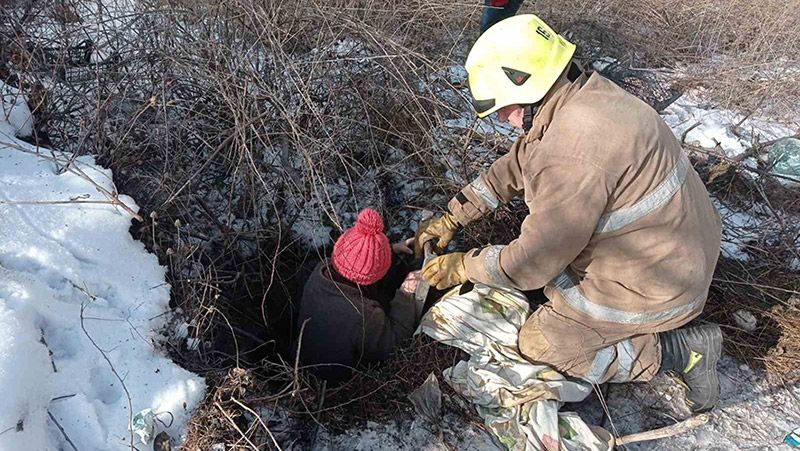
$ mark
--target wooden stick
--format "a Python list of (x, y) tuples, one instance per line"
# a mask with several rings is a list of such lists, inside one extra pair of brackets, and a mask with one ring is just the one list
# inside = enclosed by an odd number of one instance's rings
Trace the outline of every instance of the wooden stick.
[(681, 136), (680, 140), (681, 144), (685, 144), (686, 139), (689, 133), (693, 130), (699, 126), (703, 124), (703, 122), (702, 121), (698, 121), (692, 125), (685, 130), (684, 131)]
[(302, 341), (305, 327), (307, 323), (311, 318), (307, 318), (302, 324), (300, 330), (298, 338), (298, 344), (295, 358), (294, 367), (294, 375), (292, 397), (296, 396), (296, 395), (299, 390), (299, 374), (300, 352), (302, 345)]
[(661, 439), (681, 434), (707, 423), (711, 416), (707, 414), (700, 414), (669, 426), (638, 433), (628, 435), (615, 439), (616, 446), (646, 441)]
[(259, 449), (238, 426), (235, 421), (225, 409), (218, 402), (214, 402), (214, 404), (228, 421), (229, 421), (232, 426), (241, 436), (254, 451), (259, 451)]
[[(80, 325), (85, 335), (91, 343), (102, 356), (109, 366), (111, 371), (120, 383), (127, 399), (128, 413), (128, 423), (130, 443), (129, 444), (131, 451), (135, 451), (134, 432), (132, 425), (133, 417), (133, 411), (131, 395), (125, 383), (124, 379), (117, 371), (107, 354), (97, 343), (85, 327), (85, 318), (84, 314), (87, 304), (82, 301), (80, 311)], [(92, 302), (97, 298), (91, 294), (85, 286), (81, 291), (89, 297)]]
[(278, 443), (274, 436), (268, 427), (259, 414), (235, 398), (231, 396), (231, 400), (242, 408), (248, 411), (252, 415), (253, 415), (268, 434), (272, 442), (278, 451), (282, 451), (282, 449)]
[(74, 451), (78, 451), (78, 449), (67, 434), (63, 427), (61, 425), (57, 420), (53, 414), (48, 410), (47, 409), (47, 413), (49, 417), (55, 424), (61, 433), (64, 438), (73, 449)]

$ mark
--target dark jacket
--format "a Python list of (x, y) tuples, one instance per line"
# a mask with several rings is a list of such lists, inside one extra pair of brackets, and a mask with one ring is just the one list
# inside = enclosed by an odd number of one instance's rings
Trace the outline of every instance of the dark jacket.
[(378, 299), (367, 297), (359, 287), (334, 281), (329, 266), (329, 260), (319, 263), (306, 283), (301, 302), (297, 326), (299, 331), (307, 320), (302, 335), (294, 342), (294, 351), (300, 345), (300, 359), (303, 365), (312, 367), (315, 373), (328, 380), (343, 380), (351, 376), (351, 368), (361, 363), (384, 360), (406, 339), (413, 334), (419, 314), (414, 299), (397, 290), (385, 297), (384, 304)]

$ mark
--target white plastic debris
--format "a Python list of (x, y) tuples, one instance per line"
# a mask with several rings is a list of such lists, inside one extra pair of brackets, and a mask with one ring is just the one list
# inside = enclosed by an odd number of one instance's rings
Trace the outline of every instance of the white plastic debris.
[(738, 327), (748, 332), (754, 332), (757, 326), (757, 320), (753, 314), (749, 311), (744, 309), (740, 309), (734, 313), (734, 318)]
[(144, 409), (135, 415), (132, 420), (131, 429), (143, 445), (149, 443), (152, 438), (155, 431), (155, 421), (156, 417), (152, 409)]

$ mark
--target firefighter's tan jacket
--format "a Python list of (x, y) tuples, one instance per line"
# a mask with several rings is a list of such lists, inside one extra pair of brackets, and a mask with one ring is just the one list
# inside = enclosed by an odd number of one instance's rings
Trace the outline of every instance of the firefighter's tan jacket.
[(447, 205), (463, 226), (521, 194), (531, 212), (522, 225), (519, 237), (506, 246), (489, 246), (468, 252), (464, 260), (469, 280), (527, 290), (543, 287), (555, 310), (579, 320), (622, 324), (649, 333), (672, 329), (697, 315), (703, 308), (720, 248), (721, 222), (705, 188), (669, 127), (652, 108), (596, 73), (582, 76), (571, 82), (562, 77), (537, 110), (532, 130)]

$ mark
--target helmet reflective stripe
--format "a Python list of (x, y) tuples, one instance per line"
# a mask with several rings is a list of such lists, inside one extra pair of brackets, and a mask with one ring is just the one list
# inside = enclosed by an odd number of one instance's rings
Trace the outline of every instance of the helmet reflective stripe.
[(533, 104), (539, 102), (550, 89), (570, 62), (576, 46), (556, 33), (545, 23), (535, 15), (525, 14), (515, 16), (498, 22), (479, 37), (469, 54), (465, 65), (468, 75), (468, 84), (474, 100), (474, 105), (479, 117), (485, 117), (503, 107), (514, 104)]

